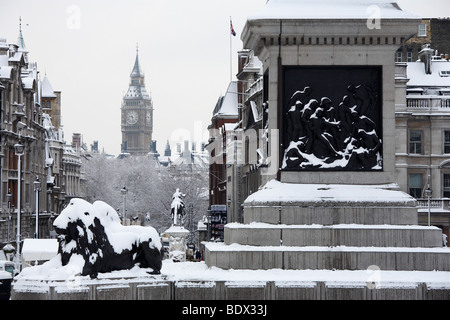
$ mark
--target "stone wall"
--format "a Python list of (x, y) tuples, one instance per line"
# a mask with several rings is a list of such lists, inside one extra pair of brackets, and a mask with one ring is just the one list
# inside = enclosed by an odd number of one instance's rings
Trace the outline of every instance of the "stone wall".
[(313, 282), (279, 281), (242, 282), (224, 281), (178, 281), (156, 280), (152, 282), (129, 281), (125, 283), (121, 281), (117, 283), (112, 282), (75, 287), (71, 288), (61, 283), (50, 283), (46, 285), (36, 286), (31, 285), (24, 289), (13, 287), (11, 300), (175, 300), (179, 301), (194, 300), (325, 300), (450, 300), (450, 288), (429, 287), (424, 283), (393, 283), (386, 285), (378, 285), (369, 282), (365, 283)]

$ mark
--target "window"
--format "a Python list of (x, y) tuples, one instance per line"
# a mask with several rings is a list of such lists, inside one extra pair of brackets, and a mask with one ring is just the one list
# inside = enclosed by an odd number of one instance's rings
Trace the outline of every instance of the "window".
[(450, 77), (450, 71), (440, 71), (439, 73), (441, 77)]
[(422, 174), (413, 173), (415, 174), (409, 174), (409, 192), (412, 197), (417, 198), (421, 198), (422, 196), (422, 184), (423, 186), (422, 178), (423, 180)]
[(397, 50), (396, 57), (396, 62), (402, 62), (402, 52), (400, 49), (398, 52)]
[(446, 198), (450, 198), (450, 174), (444, 174), (443, 177), (443, 197)]
[(422, 131), (412, 130), (410, 131), (409, 144), (409, 152), (412, 154), (422, 154)]
[(421, 37), (426, 37), (427, 35), (427, 24), (421, 24), (419, 25), (419, 29), (418, 36)]
[(445, 131), (444, 134), (444, 153), (446, 154), (450, 154), (450, 131)]
[(412, 55), (412, 51), (408, 51), (407, 54), (407, 62), (413, 62), (412, 59), (413, 59)]

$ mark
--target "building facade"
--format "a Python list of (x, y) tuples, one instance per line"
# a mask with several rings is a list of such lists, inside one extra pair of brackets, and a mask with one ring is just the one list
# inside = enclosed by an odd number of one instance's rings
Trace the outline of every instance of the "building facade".
[(233, 131), (238, 125), (238, 83), (235, 81), (231, 81), (225, 95), (219, 98), (217, 103), (214, 109), (211, 124), (208, 128), (210, 135), (208, 143), (205, 147), (208, 151), (210, 156), (209, 161), (209, 207), (211, 219), (211, 224), (210, 229), (211, 237), (217, 240), (223, 240), (223, 230), (224, 226), (227, 222), (228, 210), (228, 205), (232, 200), (227, 198), (227, 186), (230, 185), (227, 176), (227, 166), (231, 165), (230, 158), (227, 147), (234, 135)]
[[(20, 29), (19, 37), (16, 44), (8, 44), (5, 39), (0, 39), (0, 144), (1, 148), (0, 157), (0, 209), (0, 243), (4, 244), (9, 243), (18, 244), (26, 238), (41, 237), (48, 237), (52, 226), (52, 221), (61, 210), (65, 200), (63, 189), (63, 148), (62, 131), (60, 127), (60, 92), (54, 92), (46, 76), (41, 82), (36, 63), (29, 62), (27, 49)], [(36, 219), (39, 227), (36, 235)], [(52, 121), (57, 122), (59, 127), (55, 127)], [(20, 221), (20, 228), (16, 227)]]
[(420, 59), (419, 55), (424, 45), (427, 44), (440, 54), (446, 54), (450, 53), (450, 39), (448, 35), (450, 32), (450, 18), (423, 18), (417, 28), (417, 34), (400, 47), (396, 54), (396, 62), (414, 62)]
[[(448, 125), (450, 118), (450, 62), (443, 57), (434, 55), (436, 51), (428, 45), (424, 45), (419, 55), (419, 61), (407, 63), (397, 63), (397, 86), (400, 91), (397, 97), (396, 112), (396, 121), (397, 139), (396, 164), (399, 184), (402, 190), (419, 200), (419, 223), (423, 225), (430, 224), (441, 228), (448, 237), (449, 235), (450, 221), (450, 129)], [(428, 195), (431, 199), (428, 204)]]
[(228, 133), (227, 146), (227, 192), (228, 218), (229, 222), (243, 222), (243, 209), (241, 205), (248, 196), (257, 191), (261, 183), (260, 169), (265, 165), (265, 156), (267, 153), (267, 142), (265, 132), (267, 121), (266, 104), (264, 104), (263, 89), (264, 78), (262, 75), (262, 64), (251, 50), (243, 50), (238, 52), (238, 69), (237, 80), (239, 113), (238, 124), (234, 130)]
[(153, 129), (153, 102), (145, 87), (145, 76), (141, 69), (139, 61), (139, 55), (137, 50), (135, 63), (130, 76), (130, 81), (129, 88), (123, 99), (121, 111), (122, 145), (121, 149), (123, 154), (138, 155), (147, 155), (151, 150), (153, 143), (152, 139)]

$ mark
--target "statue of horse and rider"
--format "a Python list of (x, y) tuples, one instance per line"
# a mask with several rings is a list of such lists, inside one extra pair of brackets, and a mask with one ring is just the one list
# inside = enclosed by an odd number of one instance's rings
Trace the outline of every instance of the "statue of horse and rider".
[(186, 213), (185, 210), (185, 205), (183, 199), (187, 196), (184, 194), (177, 188), (175, 193), (173, 194), (171, 208), (171, 214), (174, 227), (175, 226), (182, 226), (184, 223), (184, 217)]

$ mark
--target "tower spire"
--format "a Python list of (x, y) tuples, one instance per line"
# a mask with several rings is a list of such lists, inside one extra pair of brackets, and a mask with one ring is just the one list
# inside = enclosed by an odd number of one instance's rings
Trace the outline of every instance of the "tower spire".
[(144, 77), (143, 73), (140, 67), (139, 58), (139, 48), (137, 43), (136, 46), (136, 58), (135, 62), (131, 75), (132, 78)]
[(22, 20), (20, 15), (19, 20), (19, 34), (17, 42), (18, 47), (19, 45), (19, 50), (23, 52), (28, 52), (25, 44), (22, 32)]

